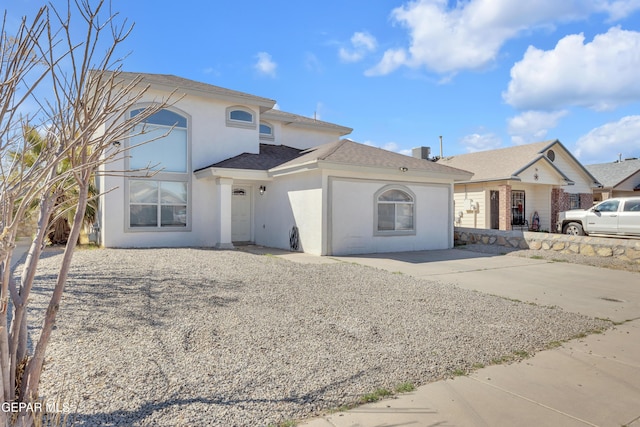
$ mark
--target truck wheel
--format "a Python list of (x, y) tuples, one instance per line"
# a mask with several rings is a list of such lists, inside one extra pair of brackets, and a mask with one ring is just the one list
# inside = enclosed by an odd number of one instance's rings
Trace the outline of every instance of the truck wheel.
[(575, 222), (571, 222), (564, 226), (563, 233), (569, 235), (576, 235), (581, 236), (585, 235), (584, 231), (581, 224)]

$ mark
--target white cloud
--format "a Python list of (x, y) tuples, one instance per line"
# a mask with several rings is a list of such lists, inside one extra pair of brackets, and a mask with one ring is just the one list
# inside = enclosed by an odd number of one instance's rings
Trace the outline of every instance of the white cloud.
[(638, 69), (640, 69), (640, 32), (626, 31), (614, 26), (605, 34), (596, 35), (591, 43), (584, 43), (585, 39), (582, 34), (566, 36), (558, 42), (553, 50), (545, 51), (529, 46), (522, 60), (516, 63), (511, 70), (511, 80), (503, 97), (508, 104), (520, 109), (550, 109), (568, 105), (584, 106), (596, 110), (609, 110), (626, 103), (640, 99), (640, 86), (638, 82)]
[(508, 131), (511, 136), (512, 142), (518, 145), (534, 142), (542, 141), (547, 138), (548, 130), (556, 127), (560, 119), (568, 114), (567, 110), (550, 112), (534, 111), (527, 111), (508, 120)]
[(467, 152), (475, 152), (482, 151), (499, 148), (502, 144), (502, 141), (500, 137), (492, 133), (488, 133), (482, 134), (475, 133), (463, 137), (460, 141), (465, 148)]
[(272, 56), (266, 52), (259, 52), (256, 56), (258, 59), (254, 67), (259, 73), (271, 77), (276, 77), (276, 72), (277, 64), (272, 60)]
[(385, 52), (382, 62), (369, 71), (369, 75), (387, 74), (401, 66), (424, 67), (439, 73), (450, 73), (465, 69), (479, 69), (487, 66), (496, 58), (503, 44), (523, 31), (539, 27), (547, 27), (559, 22), (583, 19), (594, 13), (608, 13), (611, 20), (623, 18), (640, 8), (640, 0), (623, 1), (619, 0), (532, 0), (524, 1), (502, 0), (479, 0), (457, 1), (455, 7), (449, 7), (450, 0), (416, 0), (392, 10), (392, 20), (408, 30), (411, 41), (408, 48), (393, 48)]
[(350, 40), (353, 48), (349, 49), (343, 47), (339, 49), (339, 56), (342, 61), (347, 62), (357, 62), (363, 59), (366, 54), (375, 51), (377, 47), (377, 42), (374, 36), (366, 32), (355, 32)]
[(306, 53), (305, 56), (304, 63), (305, 67), (309, 70), (317, 73), (321, 73), (323, 72), (323, 68), (322, 64), (316, 55), (312, 53)]
[(583, 164), (602, 163), (617, 160), (619, 152), (623, 158), (636, 157), (640, 157), (640, 115), (626, 116), (616, 122), (611, 122), (592, 130), (585, 135), (579, 138), (576, 144), (575, 155)]

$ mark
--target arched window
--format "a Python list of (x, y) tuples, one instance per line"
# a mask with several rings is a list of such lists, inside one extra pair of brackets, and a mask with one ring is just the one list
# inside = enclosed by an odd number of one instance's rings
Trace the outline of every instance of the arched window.
[[(130, 169), (143, 169), (149, 167), (153, 170), (160, 170), (164, 172), (187, 173), (187, 119), (175, 112), (164, 109), (149, 117), (142, 123), (136, 126), (129, 140), (130, 148), (131, 146), (129, 165)], [(131, 117), (137, 116), (144, 109), (136, 109), (131, 112)]]
[(260, 138), (263, 139), (274, 139), (274, 130), (272, 125), (266, 122), (261, 121), (259, 126), (259, 130)]
[[(128, 204), (128, 214), (127, 227), (129, 231), (150, 229), (161, 230), (184, 230), (190, 227), (188, 218), (189, 206), (190, 170), (188, 148), (188, 118), (164, 108), (146, 119), (134, 128), (129, 139), (130, 148), (128, 163), (129, 170), (140, 170), (151, 169), (155, 174), (150, 178), (130, 177), (126, 189)], [(142, 112), (142, 108), (131, 111), (130, 116), (133, 117)]]
[(255, 116), (253, 111), (245, 107), (239, 106), (227, 107), (227, 118), (226, 120), (227, 126), (247, 128), (251, 128), (255, 129), (256, 126), (255, 121)]
[(415, 197), (406, 189), (395, 187), (385, 187), (376, 194), (376, 229), (379, 234), (407, 234), (415, 231)]

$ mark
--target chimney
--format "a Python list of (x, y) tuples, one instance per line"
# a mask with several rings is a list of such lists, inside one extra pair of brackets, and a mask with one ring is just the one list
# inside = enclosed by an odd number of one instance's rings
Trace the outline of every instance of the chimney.
[(412, 151), (412, 157), (425, 160), (429, 160), (430, 156), (430, 147), (427, 147), (423, 146), (421, 147), (413, 148)]

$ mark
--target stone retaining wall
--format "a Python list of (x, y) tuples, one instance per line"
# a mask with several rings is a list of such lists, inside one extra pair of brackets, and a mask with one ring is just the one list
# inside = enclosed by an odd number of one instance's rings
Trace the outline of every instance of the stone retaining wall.
[(630, 261), (640, 264), (640, 240), (634, 239), (622, 239), (611, 237), (572, 236), (561, 234), (544, 233), (540, 232), (491, 230), (456, 227), (454, 233), (455, 244), (459, 245), (479, 243), (483, 244), (504, 246), (508, 248), (512, 248), (539, 250), (578, 254), (589, 256), (612, 257), (623, 260)]

